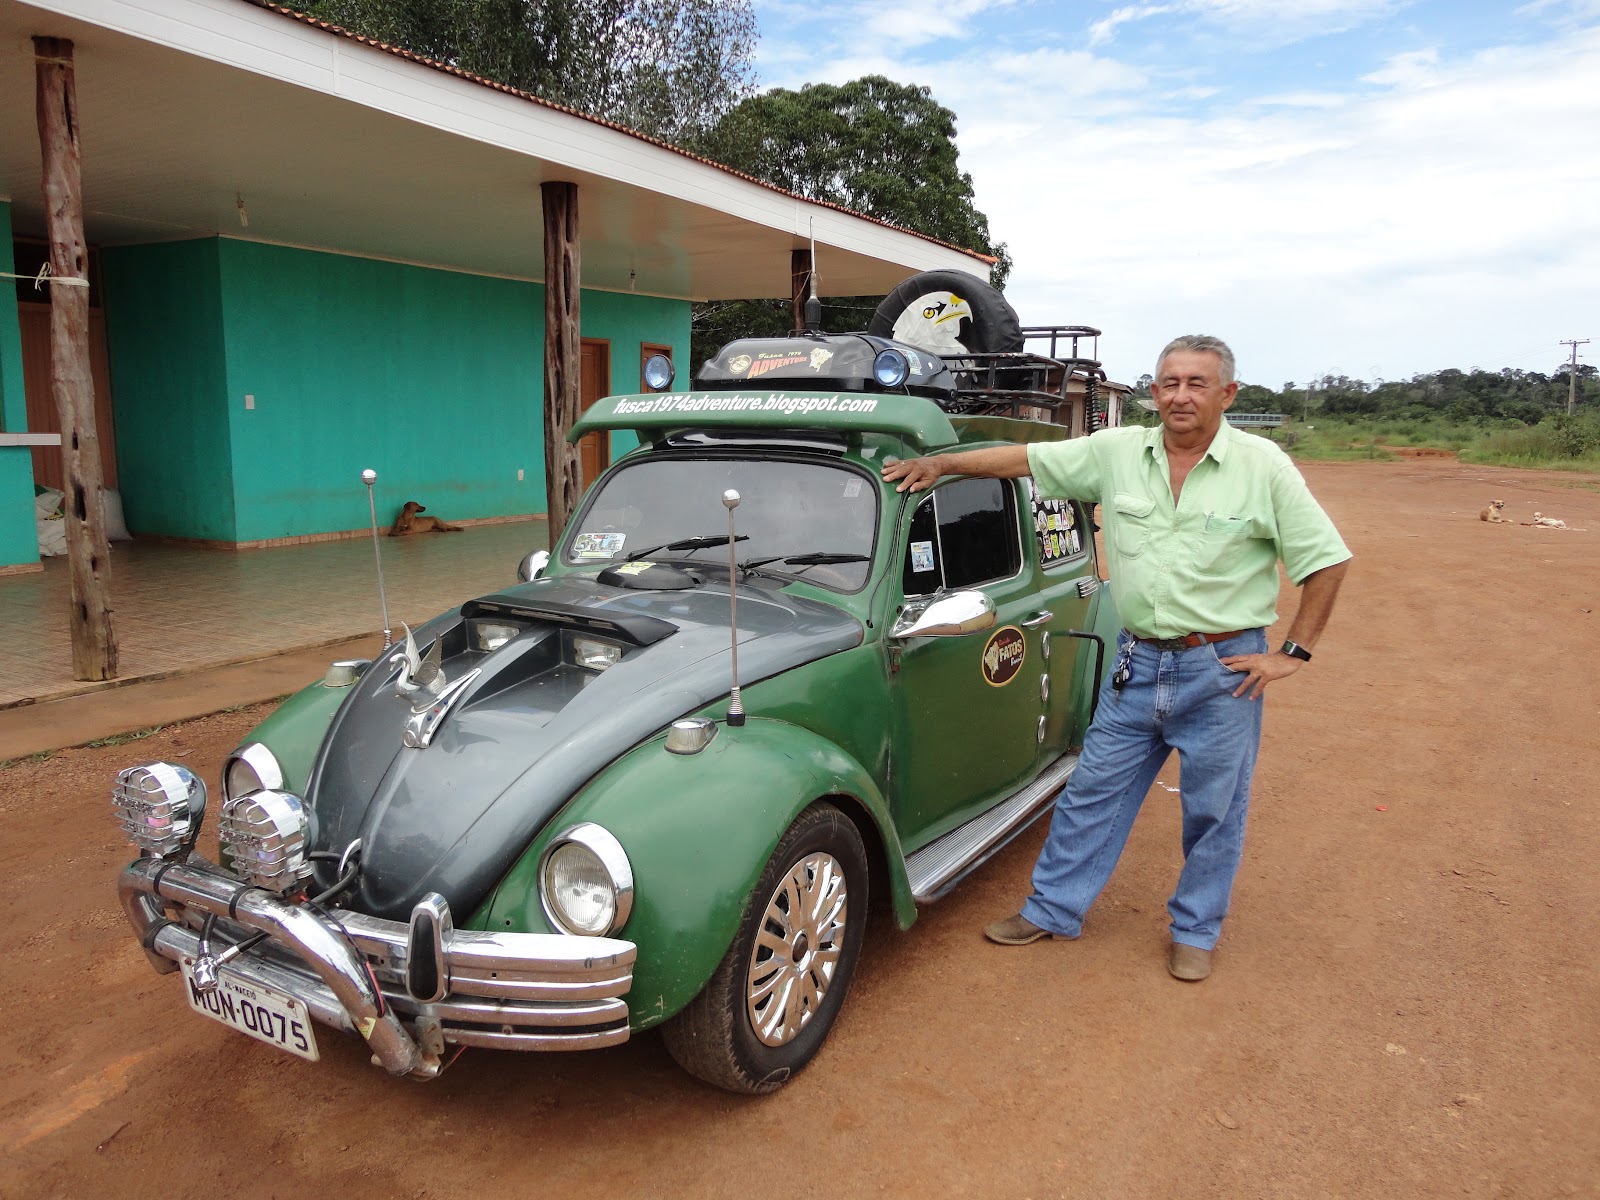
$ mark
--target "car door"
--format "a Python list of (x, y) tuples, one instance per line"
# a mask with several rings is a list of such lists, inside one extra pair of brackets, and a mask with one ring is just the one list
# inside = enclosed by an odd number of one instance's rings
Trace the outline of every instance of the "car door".
[[(1093, 550), (1093, 534), (1086, 508), (1076, 501), (1041, 498), (1031, 478), (1024, 481), (1029, 504), (1031, 546), (1039, 571), (1039, 607), (1051, 615), (1038, 629), (1041, 668), (1035, 681), (1040, 686), (1044, 720), (1038, 736), (1041, 765), (1053, 760), (1070, 747), (1081, 745), (1087, 725), (1095, 654), (1093, 640), (1071, 636), (1072, 631), (1088, 632), (1092, 597), (1100, 585)], [(1078, 678), (1082, 669), (1087, 667), (1086, 678)]]
[(980, 590), (995, 604), (994, 627), (973, 634), (893, 640), (890, 647), (890, 686), (893, 726), (890, 798), (903, 843), (912, 850), (966, 820), (1029, 781), (1039, 758), (1037, 732), (1042, 711), (1037, 632), (1030, 626), (1041, 614), (1032, 547), (1023, 546), (1020, 481), (972, 478), (952, 480), (928, 491), (910, 512), (902, 534), (901, 601), (946, 592)]

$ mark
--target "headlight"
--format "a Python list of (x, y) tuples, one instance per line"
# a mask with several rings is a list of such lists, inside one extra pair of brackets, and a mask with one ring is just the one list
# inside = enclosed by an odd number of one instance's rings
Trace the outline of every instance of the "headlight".
[(117, 821), (124, 832), (137, 847), (155, 856), (163, 857), (190, 849), (198, 835), (206, 802), (205, 784), (186, 768), (161, 762), (124, 769), (118, 774), (113, 796)]
[(573, 652), (576, 665), (596, 672), (603, 671), (621, 660), (622, 648), (618, 645), (582, 637), (573, 638)]
[(284, 782), (283, 772), (274, 755), (263, 743), (252, 743), (243, 747), (228, 759), (224, 769), (223, 782), (225, 801), (266, 789), (282, 789)]
[(292, 891), (311, 875), (311, 864), (306, 853), (306, 814), (300, 799), (290, 793), (266, 789), (228, 800), (221, 809), (219, 833), (223, 854), (232, 860), (234, 870), (253, 885), (282, 895)]
[(632, 909), (633, 881), (630, 863), (619, 841), (604, 828), (590, 823), (573, 827), (556, 838), (545, 851), (539, 873), (541, 898), (546, 914), (560, 931), (574, 935), (605, 936), (624, 926)]
[(470, 636), (472, 649), (487, 652), (497, 650), (513, 639), (521, 632), (521, 628), (516, 625), (478, 620), (469, 621)]

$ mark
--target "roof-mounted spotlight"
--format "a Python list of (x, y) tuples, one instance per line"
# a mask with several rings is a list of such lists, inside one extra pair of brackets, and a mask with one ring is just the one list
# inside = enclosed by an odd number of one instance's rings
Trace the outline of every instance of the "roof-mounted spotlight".
[(878, 352), (874, 359), (873, 368), (874, 378), (879, 385), (886, 388), (894, 388), (902, 386), (910, 375), (910, 364), (906, 355), (898, 349), (887, 348)]
[(665, 391), (671, 387), (675, 374), (672, 362), (667, 356), (659, 353), (650, 356), (646, 361), (643, 368), (643, 378), (647, 387), (654, 391)]

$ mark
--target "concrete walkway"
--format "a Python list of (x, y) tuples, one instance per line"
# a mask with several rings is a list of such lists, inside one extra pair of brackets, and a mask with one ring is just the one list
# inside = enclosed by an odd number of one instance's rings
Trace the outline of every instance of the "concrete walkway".
[[(64, 560), (51, 560), (43, 574), (0, 578), (0, 627), (6, 651), (0, 657), (0, 762), (282, 696), (318, 678), (335, 658), (375, 657), (381, 648), (381, 616), (370, 540), (351, 540), (235, 553), (137, 542), (118, 545), (112, 585), (123, 676), (103, 684), (72, 681), (65, 618), (67, 580)], [(472, 527), (462, 533), (382, 540), (390, 619), (397, 637), (404, 622), (416, 625), (466, 599), (516, 583), (516, 564), (523, 555), (546, 544), (547, 526), (538, 521)]]

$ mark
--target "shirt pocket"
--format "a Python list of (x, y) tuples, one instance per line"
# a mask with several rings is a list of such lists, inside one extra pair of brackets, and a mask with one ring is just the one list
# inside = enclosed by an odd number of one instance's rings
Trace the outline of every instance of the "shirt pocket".
[(1112, 507), (1116, 515), (1115, 536), (1116, 548), (1121, 557), (1132, 558), (1142, 554), (1148, 543), (1151, 531), (1151, 517), (1155, 504), (1154, 499), (1119, 492), (1113, 496)]
[(1195, 569), (1202, 574), (1224, 575), (1236, 569), (1244, 558), (1256, 534), (1256, 522), (1250, 517), (1219, 514), (1207, 514), (1202, 527), (1194, 561)]

